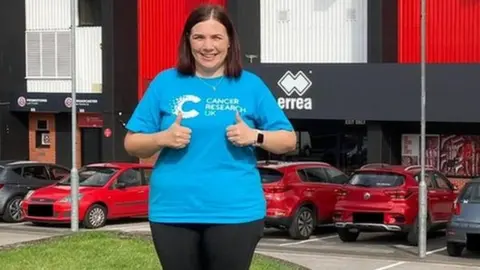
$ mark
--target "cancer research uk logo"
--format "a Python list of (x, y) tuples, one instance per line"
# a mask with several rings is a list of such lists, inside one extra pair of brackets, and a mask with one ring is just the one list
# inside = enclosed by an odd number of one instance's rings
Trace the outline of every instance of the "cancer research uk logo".
[(295, 75), (291, 71), (287, 71), (280, 79), (277, 83), (279, 87), (280, 87), (287, 96), (288, 97), (279, 97), (277, 100), (278, 104), (282, 109), (295, 110), (312, 110), (312, 98), (304, 98), (303, 96), (307, 91), (311, 87), (312, 83), (309, 78), (305, 75), (303, 71), (298, 71)]
[[(173, 99), (170, 105), (170, 108), (173, 114), (178, 115), (181, 111), (183, 119), (194, 118), (200, 115), (200, 111), (194, 108), (200, 109), (203, 105), (203, 112), (205, 116), (214, 117), (220, 112), (225, 111), (237, 111), (240, 113), (245, 113), (246, 109), (240, 105), (241, 101), (237, 98), (206, 98), (201, 105), (202, 99), (197, 96), (193, 95), (183, 95), (174, 99)], [(190, 109), (186, 109), (188, 103), (193, 103), (188, 105)]]

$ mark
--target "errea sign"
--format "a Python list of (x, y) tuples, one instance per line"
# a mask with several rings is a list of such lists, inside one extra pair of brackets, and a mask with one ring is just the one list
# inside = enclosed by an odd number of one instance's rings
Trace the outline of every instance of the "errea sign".
[(312, 98), (304, 98), (303, 96), (307, 91), (311, 87), (312, 83), (308, 77), (301, 71), (298, 71), (295, 75), (291, 71), (287, 71), (280, 79), (277, 83), (279, 87), (283, 90), (287, 97), (279, 97), (277, 100), (278, 105), (283, 109), (292, 110), (312, 110)]

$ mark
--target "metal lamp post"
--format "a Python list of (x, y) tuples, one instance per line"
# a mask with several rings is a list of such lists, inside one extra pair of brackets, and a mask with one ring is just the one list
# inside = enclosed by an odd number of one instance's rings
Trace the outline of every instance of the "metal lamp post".
[(426, 0), (421, 0), (421, 72), (421, 149), (420, 151), (421, 177), (419, 185), (419, 203), (418, 224), (419, 228), (418, 233), (418, 252), (420, 258), (425, 258), (426, 254), (426, 250), (427, 234), (426, 230), (427, 220), (427, 189), (425, 181), (425, 161), (426, 139), (426, 80), (425, 75), (426, 63)]
[(71, 183), (71, 229), (73, 232), (77, 232), (79, 228), (78, 206), (79, 188), (79, 182), (78, 171), (76, 167), (76, 139), (77, 121), (76, 86), (76, 51), (75, 45), (76, 27), (77, 7), (76, 0), (70, 0), (71, 26), (71, 37), (70, 35), (71, 42), (70, 46), (71, 50), (71, 96), (72, 100), (71, 115), (72, 149), (71, 148), (72, 154)]

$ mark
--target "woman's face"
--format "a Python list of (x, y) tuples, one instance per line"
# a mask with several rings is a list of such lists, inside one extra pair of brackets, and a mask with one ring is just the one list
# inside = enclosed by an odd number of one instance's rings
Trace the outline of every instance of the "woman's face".
[(209, 73), (216, 73), (216, 71), (220, 71), (224, 64), (225, 59), (227, 55), (229, 46), (229, 38), (225, 28), (221, 23), (213, 19), (207, 20), (197, 24), (191, 29), (190, 40), (192, 51), (196, 64), (196, 69), (199, 69)]

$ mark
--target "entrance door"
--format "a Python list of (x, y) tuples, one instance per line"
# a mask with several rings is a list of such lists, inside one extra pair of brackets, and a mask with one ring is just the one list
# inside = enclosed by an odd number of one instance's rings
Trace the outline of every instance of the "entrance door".
[(101, 157), (102, 149), (101, 145), (102, 135), (102, 128), (81, 128), (81, 157), (82, 165), (87, 165), (93, 163), (102, 162), (102, 155)]

